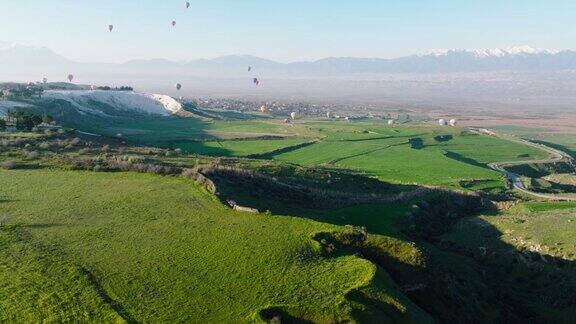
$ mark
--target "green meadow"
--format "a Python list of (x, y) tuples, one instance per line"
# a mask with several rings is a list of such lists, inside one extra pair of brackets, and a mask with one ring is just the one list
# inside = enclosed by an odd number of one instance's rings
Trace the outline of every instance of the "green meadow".
[(321, 256), (316, 242), (311, 239), (316, 233), (340, 231), (340, 226), (287, 216), (239, 213), (225, 207), (213, 196), (188, 180), (130, 173), (105, 173), (46, 170), (0, 171), (0, 209), (11, 224), (0, 229), (0, 322), (33, 322), (41, 319), (55, 322), (78, 321), (109, 322), (121, 321), (156, 322), (186, 321), (191, 322), (260, 322), (259, 312), (270, 307), (281, 307), (290, 311), (291, 315), (318, 322), (352, 320), (352, 314), (362, 314), (362, 307), (346, 297), (352, 292), (363, 291), (387, 306), (388, 315), (408, 321), (420, 322), (427, 319), (426, 315), (399, 293), (388, 277), (372, 263), (353, 255)]
[[(180, 149), (186, 153), (230, 157), (258, 156), (304, 166), (320, 165), (350, 169), (390, 182), (461, 187), (460, 181), (476, 181), (470, 188), (477, 189), (503, 188), (501, 174), (487, 168), (486, 164), (491, 162), (524, 160), (546, 157), (546, 153), (524, 145), (496, 138), (471, 134), (460, 128), (427, 126), (418, 124), (390, 126), (384, 121), (375, 120), (356, 122), (347, 122), (340, 120), (314, 119), (302, 119), (286, 125), (281, 119), (253, 114), (233, 114), (222, 111), (197, 111), (190, 117), (154, 117), (115, 111), (116, 118), (91, 117), (88, 121), (72, 114), (65, 122), (70, 126), (139, 144), (174, 149)], [(315, 141), (313, 145), (298, 145)]]
[[(110, 133), (122, 133), (126, 138), (149, 145), (181, 149), (185, 152), (215, 156), (237, 157), (259, 155), (276, 160), (306, 166), (321, 165), (355, 170), (385, 181), (459, 187), (459, 181), (480, 181), (484, 183), (478, 188), (502, 188), (501, 174), (487, 168), (488, 163), (500, 161), (517, 161), (544, 158), (546, 153), (531, 147), (497, 138), (468, 134), (458, 128), (419, 126), (399, 126), (391, 127), (381, 122), (352, 122), (317, 120), (298, 121), (292, 125), (284, 125), (279, 120), (259, 119), (202, 122), (195, 119), (177, 119), (167, 118), (157, 122), (129, 124), (113, 128)], [(410, 140), (421, 140), (421, 147), (411, 147)], [(298, 145), (315, 141), (312, 145)]]
[[(460, 133), (454, 129), (425, 127), (388, 128), (366, 125), (361, 133), (357, 130), (353, 132), (340, 132), (324, 131), (327, 136), (316, 144), (293, 151), (274, 156), (276, 160), (305, 165), (313, 165), (324, 164), (361, 171), (384, 181), (433, 185), (458, 186), (458, 182), (464, 180), (481, 180), (496, 186), (501, 186), (501, 174), (487, 168), (486, 164), (498, 161), (510, 161), (545, 157), (545, 153), (523, 145), (495, 138)], [(412, 139), (421, 139), (421, 147), (412, 147), (409, 142)], [(438, 139), (442, 136), (447, 139)]]

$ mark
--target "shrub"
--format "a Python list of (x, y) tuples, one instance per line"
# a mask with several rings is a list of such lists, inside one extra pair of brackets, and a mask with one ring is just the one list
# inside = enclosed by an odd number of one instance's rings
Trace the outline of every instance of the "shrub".
[(69, 144), (71, 146), (76, 146), (80, 144), (81, 143), (81, 139), (79, 138), (75, 138), (71, 140)]
[(0, 164), (0, 167), (6, 170), (11, 170), (16, 168), (17, 167), (17, 163), (15, 161), (11, 161), (11, 160), (9, 161), (5, 161)]
[(296, 252), (296, 259), (301, 263), (309, 263), (317, 259), (319, 255), (317, 251), (311, 245), (307, 244), (302, 247)]
[(38, 147), (41, 149), (46, 150), (50, 148), (51, 146), (52, 145), (48, 142), (43, 142), (41, 143), (40, 143)]
[(29, 160), (33, 160), (38, 159), (40, 155), (39, 152), (35, 151), (33, 151), (28, 153), (26, 158)]

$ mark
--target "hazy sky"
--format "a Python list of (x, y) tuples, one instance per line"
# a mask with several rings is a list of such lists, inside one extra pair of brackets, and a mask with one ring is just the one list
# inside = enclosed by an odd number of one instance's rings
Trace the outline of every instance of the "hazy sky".
[[(282, 61), (289, 61), (334, 56), (382, 57), (386, 58), (450, 48), (487, 48), (523, 45), (555, 49), (576, 49), (576, 0), (271, 0), (191, 0), (191, 9), (185, 10), (184, 1), (176, 0), (0, 0), (0, 41), (9, 41), (27, 45), (46, 46), (72, 59), (83, 61), (124, 61), (137, 58), (164, 58), (182, 60), (213, 57), (230, 54), (250, 54)], [(117, 26), (113, 33), (106, 31), (109, 23)], [(173, 19), (178, 23), (175, 29), (169, 25)]]

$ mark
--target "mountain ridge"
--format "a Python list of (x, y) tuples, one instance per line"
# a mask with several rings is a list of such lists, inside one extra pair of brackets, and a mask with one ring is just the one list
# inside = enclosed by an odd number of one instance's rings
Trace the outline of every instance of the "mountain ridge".
[(20, 67), (26, 69), (44, 67), (48, 69), (90, 70), (92, 69), (105, 71), (119, 69), (126, 72), (146, 74), (148, 70), (155, 73), (176, 73), (216, 75), (223, 74), (238, 76), (246, 76), (248, 66), (252, 67), (255, 73), (263, 73), (294, 74), (298, 75), (313, 74), (396, 73), (429, 73), (491, 71), (503, 71), (507, 70), (520, 71), (543, 70), (541, 71), (576, 70), (576, 51), (568, 50), (557, 51), (524, 46), (504, 48), (473, 50), (458, 49), (434, 51), (426, 54), (418, 54), (396, 58), (328, 57), (315, 60), (284, 63), (251, 55), (230, 55), (207, 59), (198, 59), (186, 61), (176, 61), (160, 58), (131, 60), (123, 63), (83, 63), (70, 60), (45, 47), (32, 47), (0, 42), (0, 66), (9, 71)]

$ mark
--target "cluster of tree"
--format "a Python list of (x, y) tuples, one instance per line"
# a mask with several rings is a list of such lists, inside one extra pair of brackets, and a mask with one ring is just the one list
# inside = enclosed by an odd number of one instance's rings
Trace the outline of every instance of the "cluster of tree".
[(5, 129), (6, 125), (9, 123), (13, 124), (18, 130), (25, 131), (30, 131), (35, 127), (43, 123), (49, 124), (53, 122), (54, 120), (52, 116), (45, 114), (39, 114), (31, 112), (25, 111), (16, 111), (10, 110), (7, 114), (6, 120), (2, 120), (0, 123), (0, 129)]
[(0, 98), (12, 99), (13, 98), (24, 98), (41, 97), (43, 90), (41, 86), (33, 84), (23, 85), (19, 84), (12, 86), (8, 87), (4, 87), (0, 89)]
[(133, 91), (133, 87), (129, 86), (113, 87), (115, 88), (113, 88), (109, 86), (101, 86), (97, 87), (98, 90), (113, 91)]
[(422, 138), (411, 138), (409, 141), (410, 147), (413, 149), (423, 149), (424, 147), (424, 142)]

